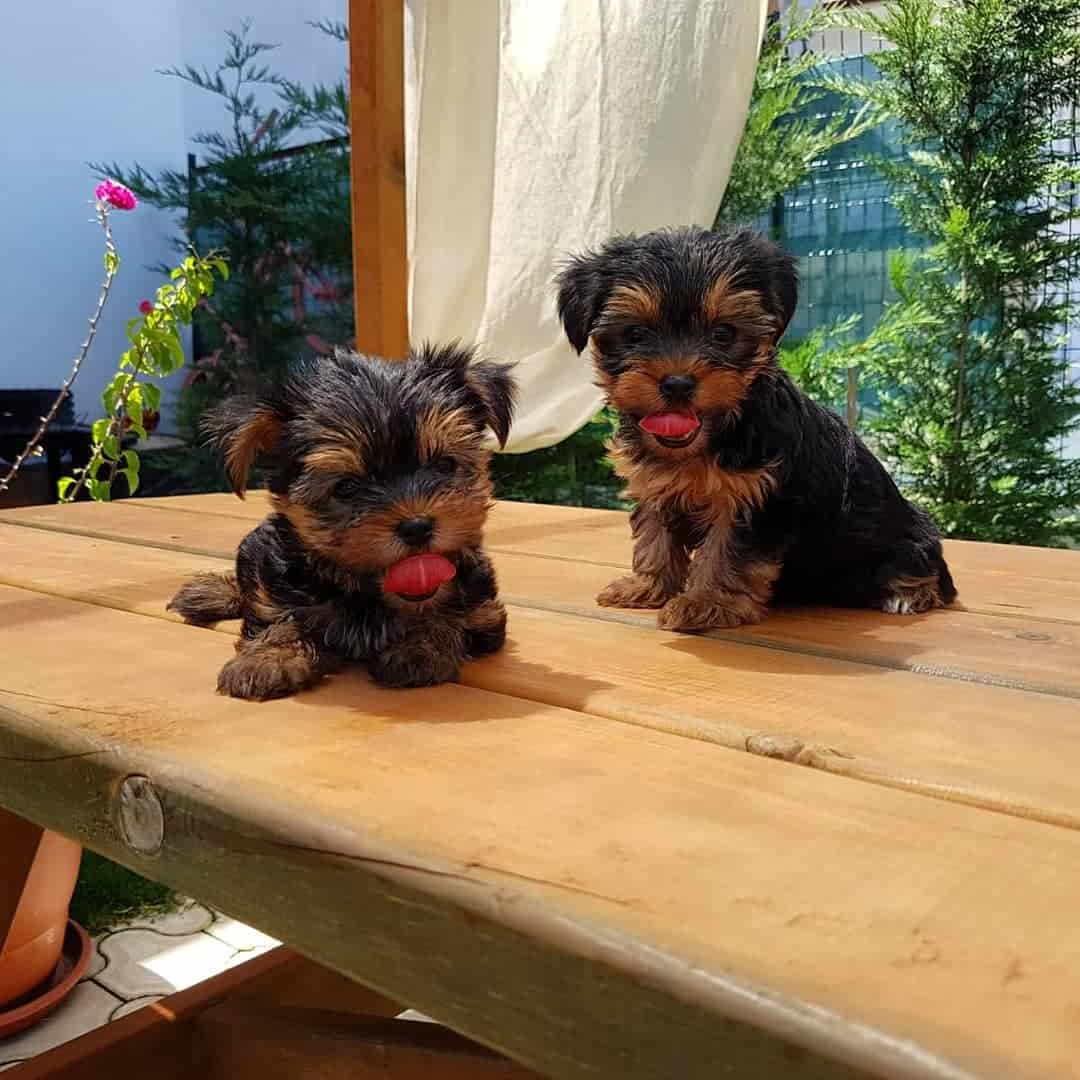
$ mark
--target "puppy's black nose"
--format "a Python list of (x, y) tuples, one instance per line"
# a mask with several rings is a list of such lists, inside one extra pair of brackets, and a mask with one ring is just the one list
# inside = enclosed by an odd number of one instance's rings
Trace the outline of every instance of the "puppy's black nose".
[(434, 520), (429, 517), (414, 517), (400, 521), (396, 527), (396, 533), (401, 540), (410, 545), (419, 547), (427, 543), (432, 537), (434, 530)]
[(693, 396), (698, 382), (692, 375), (682, 374), (671, 374), (663, 377), (659, 382), (659, 388), (663, 396), (669, 401), (675, 403), (687, 403)]

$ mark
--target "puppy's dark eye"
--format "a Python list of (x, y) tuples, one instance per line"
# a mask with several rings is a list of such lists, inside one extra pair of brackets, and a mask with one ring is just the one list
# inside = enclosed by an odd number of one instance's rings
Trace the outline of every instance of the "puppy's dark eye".
[(431, 467), (437, 472), (445, 476), (451, 476), (457, 471), (457, 463), (456, 459), (450, 456), (445, 455), (437, 458), (431, 462)]
[(624, 329), (620, 335), (620, 342), (625, 348), (632, 349), (641, 347), (648, 339), (648, 332), (645, 327), (637, 326), (631, 326)]
[(737, 334), (736, 329), (732, 324), (726, 323), (720, 323), (713, 327), (711, 331), (711, 338), (714, 345), (723, 348), (729, 347), (735, 342)]
[(333, 493), (334, 497), (342, 500), (349, 500), (354, 498), (360, 494), (364, 488), (364, 478), (357, 476), (347, 476), (338, 480), (333, 487)]

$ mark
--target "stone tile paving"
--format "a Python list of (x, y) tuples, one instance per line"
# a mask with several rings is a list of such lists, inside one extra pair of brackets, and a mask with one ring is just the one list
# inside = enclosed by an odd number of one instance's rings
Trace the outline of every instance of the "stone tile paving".
[[(280, 943), (263, 933), (191, 901), (168, 915), (139, 920), (116, 928), (94, 939), (94, 954), (86, 976), (57, 1012), (34, 1027), (0, 1042), (0, 1072), (128, 1014), (266, 952)], [(400, 1018), (428, 1022), (428, 1017), (409, 1009)]]
[(94, 940), (95, 952), (87, 975), (63, 1005), (52, 1016), (26, 1031), (0, 1041), (0, 1067), (1, 1071), (171, 994), (211, 977), (273, 948), (278, 942), (256, 930), (190, 902), (177, 911), (161, 917), (141, 920), (114, 929)]

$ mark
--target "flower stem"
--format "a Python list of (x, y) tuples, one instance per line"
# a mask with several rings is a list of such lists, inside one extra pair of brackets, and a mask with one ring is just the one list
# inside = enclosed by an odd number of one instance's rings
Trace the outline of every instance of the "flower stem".
[(40, 425), (0, 482), (0, 493), (6, 491), (24, 463), (34, 452), (41, 442), (47, 430), (67, 397), (96, 336), (98, 324), (118, 269), (118, 258), (112, 236), (107, 206), (99, 201), (96, 205), (97, 218), (104, 232), (106, 252), (106, 273), (95, 310), (89, 322), (89, 332), (73, 362), (72, 368), (51, 408), (41, 420)]

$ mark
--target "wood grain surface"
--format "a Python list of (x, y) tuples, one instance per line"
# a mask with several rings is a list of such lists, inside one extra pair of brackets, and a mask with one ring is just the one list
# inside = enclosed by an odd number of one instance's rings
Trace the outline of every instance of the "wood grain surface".
[[(260, 511), (257, 495), (247, 504), (213, 497), (6, 512), (0, 530), (0, 803), (255, 924), (314, 958), (551, 1077), (711, 1077), (738, 1062), (747, 1076), (1078, 1076), (1080, 923), (1080, 796), (1072, 777), (1080, 715), (1069, 657), (1076, 612), (1053, 593), (1080, 585), (1080, 556), (1019, 550), (1011, 570), (977, 545), (954, 546), (951, 559), (981, 577), (967, 609), (911, 621), (857, 612), (784, 612), (746, 634), (694, 638), (658, 633), (641, 613), (600, 612), (591, 596), (629, 550), (620, 514), (499, 506), (489, 536), (510, 610), (511, 645), (504, 654), (466, 667), (463, 684), (407, 693), (378, 690), (359, 669), (292, 700), (257, 705), (220, 698), (212, 689), (235, 627), (196, 631), (167, 617), (162, 604), (188, 572), (222, 567)], [(160, 855), (146, 860), (124, 846), (115, 808), (120, 783), (144, 775), (162, 800), (166, 830)], [(1031, 593), (1035, 614), (991, 614), (997, 577)]]

